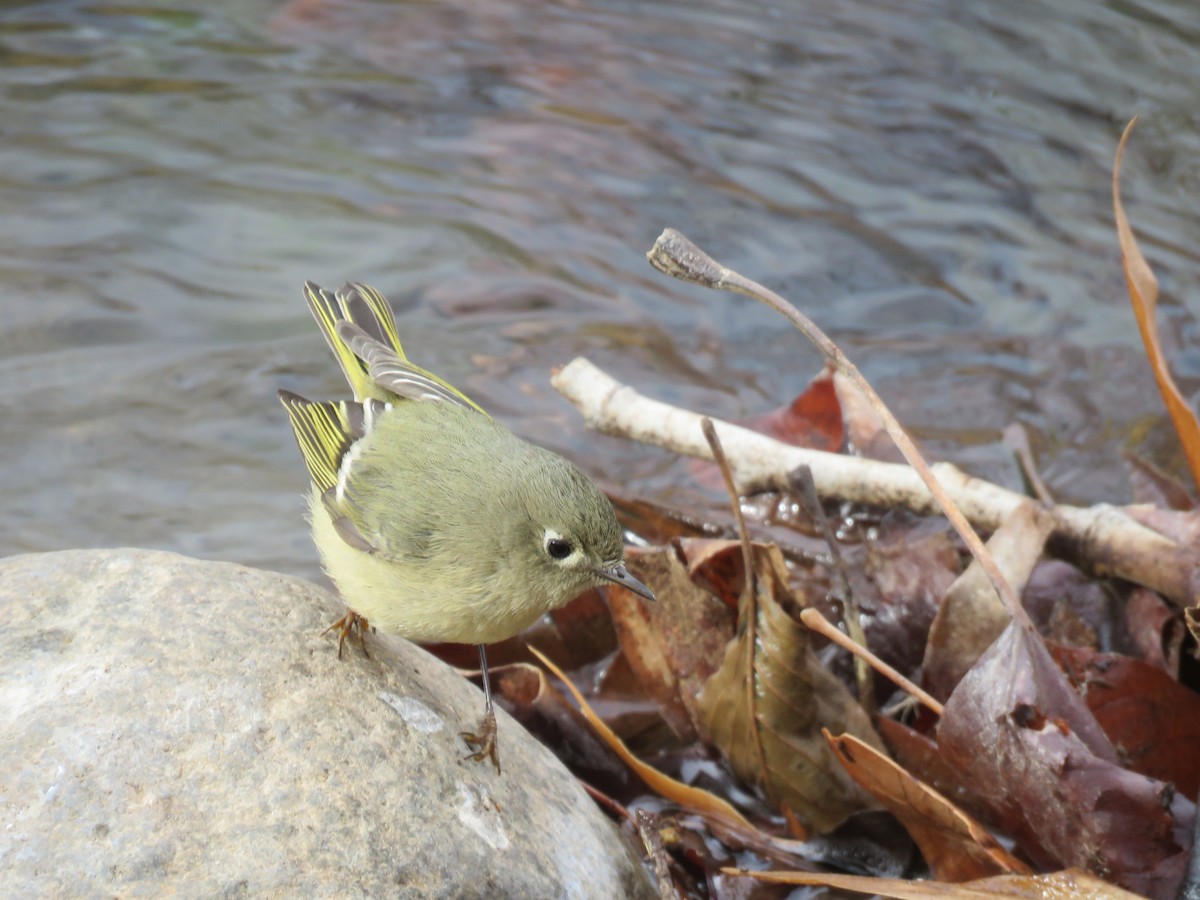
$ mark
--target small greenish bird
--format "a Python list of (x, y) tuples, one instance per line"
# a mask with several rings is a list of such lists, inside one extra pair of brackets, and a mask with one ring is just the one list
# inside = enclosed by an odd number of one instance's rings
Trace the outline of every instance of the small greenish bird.
[(303, 295), (350, 385), (355, 401), (311, 402), (285, 390), (279, 392), (313, 483), (309, 509), (314, 539), (325, 569), (350, 611), (329, 628), (339, 632), (339, 658), (347, 636), (374, 627), (416, 640), (478, 644), (485, 696), (485, 717), (477, 733), (462, 732), (477, 762), (489, 756), (500, 771), (485, 645), (511, 637), (589, 588), (615, 582), (652, 601), (655, 596), (624, 567), (622, 532), (609, 501), (579, 469), (561, 456), (517, 438), (455, 387), (406, 359), (387, 298), (364, 284), (350, 284), (333, 293), (307, 282)]

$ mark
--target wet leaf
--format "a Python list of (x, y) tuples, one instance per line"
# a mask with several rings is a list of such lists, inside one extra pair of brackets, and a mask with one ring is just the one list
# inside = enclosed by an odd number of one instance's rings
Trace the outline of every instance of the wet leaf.
[(1075, 900), (1138, 900), (1138, 895), (1130, 893), (1077, 869), (1068, 869), (1060, 872), (1038, 875), (1004, 875), (958, 884), (924, 881), (913, 881), (827, 873), (789, 872), (759, 872), (736, 870), (724, 870), (730, 873), (764, 881), (797, 885), (826, 886), (859, 893), (884, 896), (904, 900), (989, 900), (996, 897), (1027, 898), (1031, 900), (1059, 897)]
[(1157, 280), (1138, 247), (1120, 198), (1119, 187), (1119, 172), (1125, 148), (1137, 118), (1127, 126), (1118, 146), (1113, 169), (1113, 204), (1124, 272), (1136, 320), (1155, 378), (1173, 424), (1182, 444), (1195, 485), (1200, 486), (1200, 421), (1174, 383), (1160, 345), (1155, 317), (1158, 294)]
[[(943, 520), (892, 510), (879, 524), (877, 539), (863, 548), (852, 548), (846, 556), (850, 569), (852, 588), (858, 601), (869, 646), (882, 659), (902, 672), (912, 672), (922, 663), (930, 630), (944, 595), (961, 571), (958, 547), (949, 525)], [(835, 621), (841, 618), (840, 610), (828, 617)]]
[[(958, 774), (942, 757), (936, 742), (928, 736), (892, 719), (877, 718), (876, 727), (890, 749), (895, 760), (904, 770), (931, 787), (976, 818), (986, 815), (989, 811), (971, 792), (964, 787)], [(994, 825), (1007, 832), (1010, 824), (1015, 828), (1019, 823), (1015, 822), (993, 821)]]
[[(949, 696), (962, 677), (1007, 626), (1010, 617), (987, 576), (974, 560), (947, 591), (931, 627), (925, 652), (923, 686), (937, 698), (943, 700)], [(1036, 504), (1028, 502), (1017, 507), (986, 543), (989, 552), (1015, 591), (1021, 592), (1041, 554), (1046, 539), (1054, 527), (1053, 517)]]
[(1100, 635), (1112, 636), (1119, 632), (1123, 617), (1121, 605), (1110, 585), (1085, 574), (1071, 564), (1056, 559), (1042, 559), (1028, 579), (1022, 595), (1022, 603), (1042, 636), (1060, 643), (1100, 648)]
[(619, 643), (631, 669), (635, 672), (648, 696), (659, 703), (664, 719), (682, 740), (695, 740), (696, 698), (703, 684), (717, 668), (736, 621), (732, 610), (693, 581), (678, 545), (672, 545), (629, 554), (627, 564), (632, 573), (655, 591), (657, 603), (647, 604), (623, 589), (606, 590)]
[(1178, 683), (1161, 670), (1129, 657), (1074, 648), (1051, 646), (1051, 652), (1082, 696), (1115, 747), (1125, 767), (1158, 780), (1171, 783), (1186, 797), (1195, 797), (1200, 788), (1200, 695)]
[(847, 771), (858, 784), (882, 803), (901, 821), (920, 849), (935, 878), (942, 881), (958, 882), (1004, 873), (1030, 873), (1028, 866), (1008, 853), (982, 826), (936, 791), (917, 780), (879, 752), (850, 735), (834, 737), (825, 730), (825, 737)]
[(740, 542), (732, 540), (685, 540), (678, 543), (685, 559), (689, 576), (699, 585), (707, 589), (718, 598), (731, 610), (736, 612), (745, 581), (744, 566)]
[(721, 666), (704, 686), (699, 703), (697, 724), (706, 740), (719, 749), (740, 779), (759, 788), (775, 807), (785, 807), (817, 831), (830, 831), (855, 812), (875, 805), (845, 773), (822, 736), (821, 727), (850, 732), (882, 751), (882, 743), (862, 710), (843, 684), (820, 665), (809, 645), (809, 631), (789, 616), (780, 604), (788, 594), (786, 565), (777, 547), (756, 545), (753, 552), (758, 575), (753, 581), (756, 591), (742, 595), (737, 634), (726, 648)]
[(647, 499), (634, 497), (606, 490), (606, 494), (612, 503), (622, 525), (627, 530), (639, 536), (650, 545), (665, 545), (679, 537), (717, 537), (722, 533), (722, 529), (686, 511), (666, 506)]
[(1166, 784), (1120, 768), (1112, 747), (1096, 721), (1035, 634), (1011, 624), (963, 679), (950, 697), (936, 733), (940, 750), (965, 784), (1001, 818), (1019, 823), (1013, 832), (1021, 847), (1038, 862), (1082, 867), (1101, 873), (1125, 888), (1156, 897), (1170, 897), (1180, 881), (1187, 858), (1185, 849), (1195, 808)]

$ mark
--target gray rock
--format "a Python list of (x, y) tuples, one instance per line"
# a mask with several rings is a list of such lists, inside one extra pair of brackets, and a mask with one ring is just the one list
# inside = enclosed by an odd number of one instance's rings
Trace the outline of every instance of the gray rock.
[(467, 759), (458, 731), (476, 726), (482, 714), (482, 694), (440, 661), (405, 641), (373, 635), (369, 660), (355, 647), (339, 662), (334, 639), (320, 633), (341, 611), (338, 601), (313, 584), (276, 574), (148, 550), (46, 552), (0, 561), (0, 896), (262, 895), (432, 897), (654, 897), (644, 869), (619, 834), (554, 757), (501, 711), (498, 731), (504, 773)]

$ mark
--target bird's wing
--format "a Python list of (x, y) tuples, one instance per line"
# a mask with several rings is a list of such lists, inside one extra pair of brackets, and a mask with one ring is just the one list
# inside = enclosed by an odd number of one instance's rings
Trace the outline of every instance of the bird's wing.
[(309, 401), (289, 391), (279, 390), (279, 397), (287, 412), (305, 464), (338, 533), (348, 545), (372, 554), (377, 549), (352, 520), (355, 510), (352, 498), (347, 496), (346, 488), (353, 462), (352, 447), (370, 431), (376, 417), (388, 409), (388, 405), (376, 400), (368, 400), (363, 404), (348, 401), (320, 403)]
[(375, 385), (402, 398), (419, 402), (443, 402), (452, 403), (486, 415), (483, 409), (463, 393), (441, 378), (414, 364), (369, 334), (354, 322), (344, 320), (337, 323), (336, 333), (340, 341), (361, 361)]

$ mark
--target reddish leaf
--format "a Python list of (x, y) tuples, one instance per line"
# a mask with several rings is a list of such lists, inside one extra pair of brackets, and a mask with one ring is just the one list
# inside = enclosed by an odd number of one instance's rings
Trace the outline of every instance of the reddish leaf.
[(1118, 767), (1114, 750), (1080, 697), (1074, 692), (1036, 635), (1011, 624), (961, 682), (947, 703), (937, 734), (940, 751), (966, 784), (999, 815), (1021, 822), (1014, 835), (1028, 854), (1101, 873), (1124, 887), (1155, 897), (1171, 897), (1183, 876), (1195, 807), (1190, 801), (1175, 794), (1170, 786)]
[(1200, 789), (1200, 695), (1181, 685), (1159, 669), (1128, 657), (1074, 648), (1051, 646), (1052, 653), (1083, 697), (1117, 750), (1123, 766), (1158, 780), (1171, 783), (1186, 797), (1195, 797)]
[[(928, 785), (977, 818), (981, 817), (989, 811), (973, 794), (964, 787), (958, 774), (941, 755), (937, 743), (931, 738), (895, 720), (877, 717), (876, 727), (898, 764), (915, 777)], [(1017, 821), (1001, 821), (992, 822), (1003, 831), (1013, 830), (1020, 825)]]
[(826, 729), (825, 737), (847, 771), (856, 782), (880, 801), (899, 819), (918, 846), (935, 877), (941, 881), (959, 882), (1004, 873), (1030, 873), (1030, 868), (1010, 854), (981, 826), (939, 793), (916, 779), (879, 752), (850, 735), (831, 736)]
[(832, 452), (837, 451), (843, 443), (844, 435), (841, 406), (833, 382), (833, 370), (828, 364), (790, 404), (767, 413), (740, 421), (739, 424), (788, 444)]

